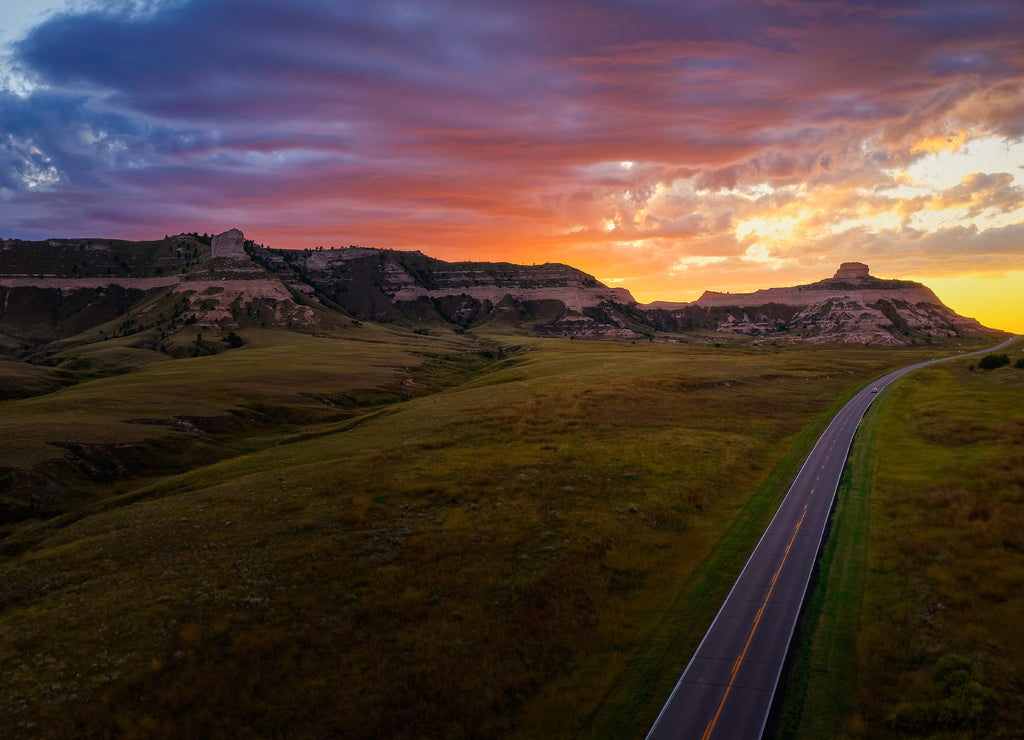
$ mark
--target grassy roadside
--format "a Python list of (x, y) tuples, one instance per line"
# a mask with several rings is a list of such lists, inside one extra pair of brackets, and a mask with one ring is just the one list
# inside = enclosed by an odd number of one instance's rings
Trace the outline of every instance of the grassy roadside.
[(1024, 716), (1021, 694), (1024, 649), (1018, 633), (1024, 558), (1020, 532), (1024, 524), (1024, 462), (1021, 456), (1024, 427), (1024, 372), (1010, 367), (983, 372), (967, 359), (932, 366), (905, 378), (886, 391), (885, 405), (873, 407), (862, 423), (839, 494), (832, 532), (822, 558), (821, 576), (812, 594), (793, 659), (776, 738), (1014, 737)]

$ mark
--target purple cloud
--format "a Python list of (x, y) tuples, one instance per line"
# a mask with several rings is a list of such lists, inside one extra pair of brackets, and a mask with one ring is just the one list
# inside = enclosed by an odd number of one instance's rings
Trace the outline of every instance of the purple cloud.
[[(893, 187), (893, 172), (928, 154), (918, 143), (953, 129), (1006, 137), (1024, 136), (1024, 52), (1019, 41), (1024, 9), (1016, 0), (795, 3), (576, 0), (476, 3), (454, 0), (364, 2), (192, 0), (141, 17), (102, 12), (52, 17), (15, 45), (15, 61), (36, 87), (26, 95), (0, 91), (0, 219), (10, 234), (34, 237), (88, 233), (138, 237), (178, 230), (214, 231), (237, 224), (263, 242), (308, 247), (311, 240), (428, 249), (439, 256), (516, 258), (535, 244), (547, 253), (560, 245), (649, 244), (657, 268), (705, 248), (748, 244), (732, 230), (761, 205), (740, 194), (775, 188), (774, 202), (796, 200), (799, 188), (848, 189), (850, 193)], [(1018, 191), (1011, 181), (976, 182), (973, 207), (1016, 208)], [(818, 200), (841, 203), (844, 215), (879, 206), (837, 195)]]

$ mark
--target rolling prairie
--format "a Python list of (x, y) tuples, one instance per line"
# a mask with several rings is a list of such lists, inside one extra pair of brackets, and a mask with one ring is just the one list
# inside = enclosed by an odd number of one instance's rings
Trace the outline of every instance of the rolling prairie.
[(59, 511), (3, 524), (0, 569), (0, 733), (12, 737), (324, 737), (631, 737), (646, 731), (815, 437), (847, 397), (882, 372), (928, 356), (935, 350), (592, 342), (452, 332), (414, 333), (356, 324), (326, 336), (247, 329), (244, 346), (203, 358), (125, 357), (129, 372), (62, 385), (47, 375), (22, 379), (33, 394), (0, 403), (7, 498), (26, 467), (48, 472), (64, 492)]

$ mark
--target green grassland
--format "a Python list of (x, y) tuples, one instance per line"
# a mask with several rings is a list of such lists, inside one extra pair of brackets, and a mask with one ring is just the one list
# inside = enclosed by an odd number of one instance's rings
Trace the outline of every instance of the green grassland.
[(13, 399), (3, 403), (0, 432), (6, 443), (0, 453), (0, 497), (13, 471), (29, 469), (67, 488), (69, 499), (102, 498), (137, 487), (140, 476), (181, 472), (196, 465), (278, 443), (283, 438), (320, 423), (345, 420), (387, 403), (432, 392), (437, 385), (460, 380), (495, 360), (492, 345), (451, 335), (427, 339), (411, 332), (386, 331), (374, 325), (350, 325), (318, 336), (253, 328), (245, 331), (245, 346), (215, 355), (174, 359), (160, 352), (138, 348), (134, 335), (92, 343), (55, 358), (60, 364), (55, 369), (7, 360), (0, 361), (0, 375)]
[(925, 368), (901, 380), (867, 416), (854, 447), (837, 505), (835, 529), (825, 552), (822, 577), (808, 607), (807, 626), (797, 652), (779, 738), (971, 738), (1018, 737), (1024, 720), (1024, 644), (1020, 631), (1024, 578), (1024, 371), (1010, 366), (984, 372), (975, 357)]
[[(434, 331), (431, 335), (354, 324), (320, 336), (246, 329), (244, 346), (208, 356), (173, 359), (154, 351), (124, 360), (132, 371), (37, 392), (54, 380), (43, 371), (20, 378), (35, 396), (0, 401), (0, 463), (10, 500), (28, 469), (62, 487), (60, 510), (0, 526), (0, 737), (628, 737), (645, 733), (813, 441), (845, 399), (883, 371), (921, 359), (928, 350), (601, 343)], [(959, 602), (943, 593), (945, 611), (932, 619), (950, 619)], [(951, 497), (949, 512), (970, 507)]]

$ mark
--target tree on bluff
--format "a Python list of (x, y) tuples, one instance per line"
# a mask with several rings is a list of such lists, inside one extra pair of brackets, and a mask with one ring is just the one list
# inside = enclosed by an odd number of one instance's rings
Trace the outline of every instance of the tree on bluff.
[(1005, 354), (990, 354), (982, 358), (978, 365), (980, 369), (989, 370), (994, 369), (1010, 363), (1009, 357)]

